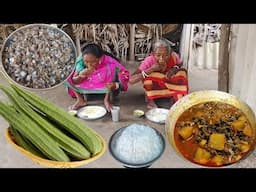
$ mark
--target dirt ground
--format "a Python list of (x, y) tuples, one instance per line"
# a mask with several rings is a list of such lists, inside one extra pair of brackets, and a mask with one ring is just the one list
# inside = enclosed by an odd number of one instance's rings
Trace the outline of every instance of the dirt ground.
[[(164, 137), (166, 145), (164, 153), (150, 168), (196, 168), (198, 166), (184, 160), (179, 156), (176, 153), (166, 138), (165, 125), (152, 122), (144, 118), (137, 118), (133, 116), (133, 111), (136, 109), (140, 109), (146, 112), (147, 110), (141, 83), (129, 87), (128, 92), (122, 92), (114, 102), (114, 105), (118, 105), (121, 107), (120, 116), (120, 122), (112, 122), (111, 114), (107, 113), (103, 118), (91, 121), (87, 120), (81, 120), (86, 125), (98, 132), (105, 140), (106, 144), (106, 150), (104, 154), (94, 161), (79, 167), (80, 168), (123, 168), (123, 165), (121, 164), (112, 157), (108, 149), (108, 142), (113, 133), (119, 129), (132, 123), (145, 124), (157, 129)], [(37, 164), (19, 152), (11, 145), (7, 141), (4, 135), (5, 131), (9, 124), (0, 116), (0, 168), (45, 168), (45, 167)], [(217, 70), (204, 70), (195, 68), (189, 71), (190, 92), (205, 89), (217, 89)], [(68, 111), (68, 107), (76, 101), (69, 97), (63, 85), (59, 86), (60, 87), (45, 91), (34, 91), (39, 95), (53, 102)], [(88, 99), (90, 105), (98, 105), (103, 106), (103, 100), (101, 96), (94, 97), (90, 96)], [(125, 64), (130, 71), (132, 71), (138, 66), (135, 64)], [(159, 103), (160, 107), (169, 108), (169, 103), (165, 101)], [(7, 81), (0, 74), (0, 84), (8, 85)], [(5, 101), (6, 96), (0, 91), (0, 99)]]

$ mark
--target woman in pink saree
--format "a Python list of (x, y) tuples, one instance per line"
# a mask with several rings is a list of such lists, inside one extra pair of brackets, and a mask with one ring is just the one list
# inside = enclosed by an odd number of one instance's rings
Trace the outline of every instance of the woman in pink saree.
[(77, 58), (75, 70), (71, 74), (65, 82), (65, 84), (68, 88), (68, 92), (70, 96), (78, 100), (69, 109), (75, 110), (83, 106), (87, 105), (87, 101), (83, 95), (86, 94), (105, 94), (104, 100), (104, 104), (107, 110), (110, 111), (112, 107), (110, 100), (110, 94), (112, 93), (116, 95), (121, 91), (127, 91), (128, 87), (129, 76), (129, 72), (115, 57), (108, 53), (102, 50), (101, 47), (93, 43), (90, 43), (83, 47), (82, 52), (82, 56)]

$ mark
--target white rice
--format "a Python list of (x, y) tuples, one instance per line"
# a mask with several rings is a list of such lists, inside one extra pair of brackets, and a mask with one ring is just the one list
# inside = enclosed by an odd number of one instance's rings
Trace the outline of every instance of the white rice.
[(156, 132), (155, 130), (147, 126), (143, 125), (135, 124), (133, 124), (124, 129), (119, 138), (117, 138), (115, 147), (114, 152), (115, 153), (117, 157), (126, 162), (132, 164), (141, 164), (149, 162), (159, 156), (161, 152), (163, 149), (163, 142), (160, 137)]

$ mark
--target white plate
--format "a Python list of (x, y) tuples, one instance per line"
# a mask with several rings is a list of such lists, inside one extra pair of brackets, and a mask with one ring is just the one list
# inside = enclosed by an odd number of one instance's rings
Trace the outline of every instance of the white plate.
[(168, 114), (169, 110), (164, 108), (154, 108), (146, 112), (146, 114), (145, 114), (147, 119), (149, 119), (149, 120), (157, 123), (164, 124), (166, 120), (166, 118)]
[(103, 117), (107, 112), (105, 108), (101, 106), (86, 106), (84, 107), (79, 109), (78, 113), (77, 114), (78, 117), (83, 119), (90, 120), (97, 119)]
[(76, 110), (69, 110), (68, 113), (73, 116), (76, 116), (78, 111)]

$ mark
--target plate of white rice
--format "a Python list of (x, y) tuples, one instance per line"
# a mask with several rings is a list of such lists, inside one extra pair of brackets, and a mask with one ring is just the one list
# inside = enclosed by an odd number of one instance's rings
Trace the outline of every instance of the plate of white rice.
[(96, 106), (92, 105), (94, 106), (87, 106), (83, 107), (78, 110), (77, 115), (78, 117), (86, 120), (93, 120), (98, 119), (106, 115), (107, 112), (105, 108), (101, 106)]
[(160, 132), (153, 128), (146, 125), (138, 124), (131, 124), (118, 130), (111, 136), (109, 144), (109, 149), (113, 157), (120, 162), (126, 167), (133, 168), (137, 168), (148, 167), (160, 157), (164, 151), (165, 147), (165, 142), (163, 137)]

